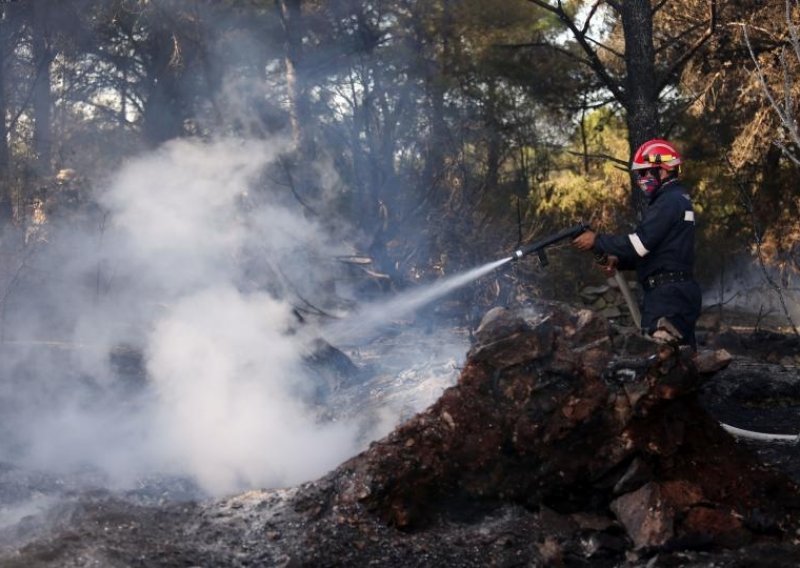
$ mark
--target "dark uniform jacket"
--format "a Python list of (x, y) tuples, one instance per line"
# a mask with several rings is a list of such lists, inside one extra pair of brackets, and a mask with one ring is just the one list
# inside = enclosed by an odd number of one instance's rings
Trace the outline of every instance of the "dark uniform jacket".
[(655, 192), (641, 222), (630, 235), (597, 235), (594, 252), (613, 255), (619, 258), (618, 268), (622, 270), (636, 269), (638, 280), (644, 291), (644, 304), (642, 314), (642, 328), (651, 334), (659, 317), (666, 317), (683, 335), (686, 343), (694, 346), (694, 325), (700, 313), (702, 299), (699, 287), (693, 278), (695, 235), (695, 214), (687, 190), (676, 180), (668, 180)]

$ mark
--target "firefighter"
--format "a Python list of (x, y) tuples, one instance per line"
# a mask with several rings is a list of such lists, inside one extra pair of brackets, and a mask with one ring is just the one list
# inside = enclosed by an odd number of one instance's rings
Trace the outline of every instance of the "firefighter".
[[(641, 222), (632, 233), (625, 235), (597, 234), (588, 230), (573, 240), (574, 247), (607, 258), (607, 270), (636, 270), (639, 283), (643, 289), (642, 330), (651, 336), (658, 330), (670, 324), (679, 332), (679, 342), (696, 349), (695, 325), (701, 311), (702, 295), (693, 273), (695, 258), (695, 215), (689, 193), (680, 180), (682, 157), (671, 143), (662, 139), (653, 139), (641, 145), (634, 155), (631, 166), (636, 183), (648, 200), (648, 206)], [(669, 324), (664, 324), (662, 318), (666, 318)]]

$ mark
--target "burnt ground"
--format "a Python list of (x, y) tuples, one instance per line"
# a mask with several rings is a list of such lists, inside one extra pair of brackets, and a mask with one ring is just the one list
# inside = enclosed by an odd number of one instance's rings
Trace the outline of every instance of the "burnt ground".
[[(767, 330), (755, 331), (747, 328), (736, 331), (731, 330), (709, 337), (709, 346), (728, 350), (735, 356), (730, 366), (717, 374), (704, 385), (700, 393), (700, 401), (714, 417), (726, 424), (736, 427), (766, 433), (800, 435), (800, 338), (791, 333), (781, 333)], [(800, 484), (800, 443), (772, 442), (768, 443), (740, 439), (741, 443), (757, 454), (763, 461), (785, 472)]]
[[(630, 551), (623, 532), (608, 526), (609, 519), (563, 515), (542, 507), (536, 511), (507, 503), (477, 502), (451, 503), (431, 518), (422, 530), (401, 531), (355, 511), (325, 502), (327, 478), (286, 490), (253, 491), (224, 499), (209, 501), (181, 500), (180, 489), (167, 484), (148, 495), (121, 495), (102, 489), (67, 488), (66, 496), (45, 515), (21, 515), (17, 524), (0, 527), (0, 567), (168, 566), (580, 566), (692, 567), (797, 566), (797, 543), (768, 542), (721, 551)], [(800, 433), (800, 376), (797, 365), (800, 343), (792, 334), (737, 329), (705, 336), (706, 348), (725, 348), (735, 356), (731, 366), (708, 379), (699, 392), (699, 402), (717, 419), (738, 428), (784, 434)], [(800, 444), (738, 441), (741, 446), (757, 454), (760, 460), (800, 482)], [(35, 483), (58, 485), (62, 480), (21, 478), (11, 465), (0, 465), (0, 488), (36, 496)], [(157, 498), (160, 490), (166, 499)]]

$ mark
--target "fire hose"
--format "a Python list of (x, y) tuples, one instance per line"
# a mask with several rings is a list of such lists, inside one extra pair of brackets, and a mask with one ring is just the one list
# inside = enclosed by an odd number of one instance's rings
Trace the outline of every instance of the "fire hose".
[(800, 442), (800, 434), (795, 435), (789, 434), (776, 434), (757, 432), (739, 428), (720, 422), (720, 425), (729, 433), (737, 437), (764, 442), (785, 442), (796, 443)]

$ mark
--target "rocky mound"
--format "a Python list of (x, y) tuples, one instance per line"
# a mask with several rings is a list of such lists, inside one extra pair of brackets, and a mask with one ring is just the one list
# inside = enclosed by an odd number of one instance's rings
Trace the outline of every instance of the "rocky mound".
[[(462, 502), (512, 502), (531, 509), (543, 506), (563, 514), (588, 513), (622, 524), (633, 549), (705, 545), (740, 545), (764, 534), (781, 535), (795, 525), (799, 491), (786, 477), (760, 466), (697, 403), (694, 395), (704, 378), (691, 356), (667, 345), (640, 368), (614, 368), (604, 321), (589, 311), (571, 312), (551, 306), (546, 313), (535, 309), (513, 312), (497, 309), (486, 315), (457, 386), (447, 390), (438, 402), (332, 474), (333, 502), (342, 505), (358, 504), (395, 527), (406, 528), (423, 527), (432, 514)], [(724, 366), (724, 358), (703, 361), (708, 372)]]

